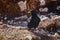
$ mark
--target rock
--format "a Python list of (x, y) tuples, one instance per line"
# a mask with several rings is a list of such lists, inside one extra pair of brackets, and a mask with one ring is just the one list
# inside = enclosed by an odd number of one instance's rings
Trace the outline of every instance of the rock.
[(4, 24), (2, 23), (4, 22), (0, 22), (0, 25)]
[(45, 0), (39, 0), (41, 4), (39, 5), (42, 6), (46, 5), (46, 4)]
[(49, 18), (43, 15), (42, 15), (38, 17), (42, 20), (41, 21), (49, 19)]
[(41, 40), (41, 38), (37, 36), (33, 36), (32, 40)]
[(39, 11), (44, 13), (45, 11), (47, 13), (48, 12), (48, 8), (40, 8)]
[[(0, 27), (0, 39), (2, 40), (3, 37), (3, 40), (33, 40), (40, 39), (38, 37), (31, 32), (26, 29), (26, 30), (21, 29), (17, 28), (13, 28), (11, 27), (2, 29)], [(5, 24), (4, 23), (4, 25), (5, 25)], [(34, 36), (33, 37), (33, 35), (34, 35)]]
[(55, 16), (51, 16), (51, 19), (47, 18), (41, 21), (39, 24), (38, 28), (40, 29), (44, 29), (52, 31), (56, 30), (55, 31), (60, 28), (60, 16), (54, 15)]
[(41, 21), (38, 27), (38, 28), (42, 29), (46, 29), (47, 30), (51, 29), (51, 27), (53, 27), (55, 23), (54, 22), (53, 20), (47, 19), (42, 21)]
[(19, 17), (15, 17), (15, 21), (27, 21), (28, 18), (27, 15), (26, 15)]
[(21, 11), (25, 11), (27, 8), (26, 3), (28, 2), (25, 0), (24, 2), (22, 1), (18, 2), (19, 8), (20, 6)]
[(6, 25), (8, 28), (19, 29), (24, 30), (28, 30), (28, 28), (27, 27), (19, 26), (18, 26)]
[(60, 35), (57, 33), (56, 33), (53, 35), (51, 36), (54, 37), (58, 39), (60, 39)]
[(50, 34), (47, 32), (43, 30), (40, 30), (37, 32), (38, 31), (32, 32), (39, 37), (40, 37), (41, 40), (56, 40), (56, 38), (52, 37), (51, 34)]
[(58, 40), (56, 38), (49, 36), (42, 36), (41, 40)]
[[(0, 28), (0, 34), (3, 39), (3, 40), (54, 40), (55, 38), (48, 36), (48, 33), (45, 31), (44, 30), (41, 30), (39, 31), (37, 30), (37, 31), (35, 31), (35, 33), (30, 31), (28, 31), (28, 29), (24, 29), (24, 27), (12, 26), (11, 25), (6, 25), (5, 23), (4, 26), (6, 26), (5, 28), (2, 28), (2, 29)], [(37, 33), (38, 35), (34, 34)], [(38, 35), (40, 35), (38, 36)], [(7, 28), (8, 27), (8, 28)]]
[(60, 27), (60, 16), (55, 15), (55, 16), (50, 17), (53, 19), (50, 19), (54, 21), (56, 26), (59, 27)]
[(40, 1), (38, 0), (28, 0), (30, 1), (27, 0), (27, 7), (29, 12), (32, 8), (33, 9), (39, 8), (40, 4)]
[(51, 20), (55, 20), (60, 18), (60, 16), (56, 15), (52, 16), (51, 15)]
[(18, 4), (14, 2), (16, 1), (10, 0), (0, 0), (0, 11), (2, 15), (6, 15), (5, 14), (9, 15), (13, 16), (11, 15), (16, 15), (17, 12), (19, 15), (20, 10)]
[(56, 20), (56, 26), (59, 27), (60, 27), (60, 18)]

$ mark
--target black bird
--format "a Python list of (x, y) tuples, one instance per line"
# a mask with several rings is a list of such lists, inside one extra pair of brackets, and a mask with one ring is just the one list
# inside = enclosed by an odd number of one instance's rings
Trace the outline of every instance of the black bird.
[(31, 16), (32, 16), (30, 21), (27, 26), (28, 26), (29, 29), (34, 28), (36, 28), (38, 25), (40, 21), (40, 19), (37, 15), (37, 11), (36, 10), (32, 10), (31, 12)]

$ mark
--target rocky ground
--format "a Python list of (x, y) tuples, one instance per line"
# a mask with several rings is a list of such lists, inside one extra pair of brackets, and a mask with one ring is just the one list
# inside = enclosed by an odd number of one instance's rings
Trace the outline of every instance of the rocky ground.
[(12, 26), (9, 27), (5, 24), (1, 24), (0, 27), (0, 40), (41, 40), (41, 38), (45, 38), (43, 40), (45, 39), (46, 40), (48, 39), (44, 37), (48, 37), (49, 39), (49, 40), (54, 37), (51, 37), (51, 38), (46, 35), (42, 35), (41, 34), (39, 35), (44, 36), (42, 37), (35, 35), (36, 34), (32, 32), (27, 30), (28, 29), (20, 28), (22, 27), (17, 27), (17, 28), (14, 26), (10, 27)]
[[(59, 30), (60, 31), (59, 29), (58, 29), (60, 25), (59, 26), (60, 20), (60, 16), (58, 16), (54, 15), (56, 16), (51, 16), (51, 19), (47, 18), (43, 18), (39, 24), (38, 28), (37, 26), (38, 29), (27, 30), (29, 29), (27, 27), (17, 26), (16, 26), (5, 24), (2, 22), (0, 22), (0, 40), (60, 40)], [(55, 31), (57, 32), (53, 32), (53, 29), (50, 28), (54, 28), (56, 25), (58, 30)], [(46, 29), (50, 29), (51, 32), (48, 32), (50, 31)], [(55, 25), (55, 26), (54, 27), (54, 25)], [(43, 31), (43, 29), (44, 29), (44, 30)]]
[(37, 36), (33, 35), (34, 34), (26, 29), (18, 27), (17, 28), (14, 26), (7, 25), (5, 24), (1, 24), (0, 27), (0, 40), (29, 40), (36, 39), (34, 40), (39, 39)]

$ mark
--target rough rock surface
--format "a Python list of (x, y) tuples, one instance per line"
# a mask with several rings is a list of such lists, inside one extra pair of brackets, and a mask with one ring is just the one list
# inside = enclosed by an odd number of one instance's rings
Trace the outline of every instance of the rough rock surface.
[[(0, 40), (34, 40), (38, 39), (39, 40), (39, 38), (38, 37), (33, 35), (34, 34), (26, 29), (24, 29), (24, 30), (19, 28), (18, 26), (18, 28), (11, 26), (13, 27), (9, 27), (5, 24), (1, 25), (0, 26)], [(1, 26), (2, 26), (2, 27), (1, 28)]]
[[(16, 27), (16, 26), (11, 26), (12, 25), (2, 24), (0, 25), (0, 40), (56, 40), (56, 38), (54, 38), (55, 36), (52, 35), (52, 36), (48, 36), (48, 33), (45, 32), (45, 31), (42, 30), (38, 31), (38, 30), (33, 31), (32, 29), (31, 31), (28, 31), (29, 30), (23, 27), (20, 27), (20, 26), (19, 27)], [(37, 34), (39, 34), (37, 35)], [(38, 36), (39, 35), (39, 36)]]
[[(39, 29), (46, 29), (46, 30), (50, 30), (53, 31), (53, 29), (55, 30), (60, 27), (60, 16), (52, 16), (51, 19), (46, 19), (40, 22), (39, 26), (38, 27)], [(52, 30), (51, 28), (53, 28)], [(54, 28), (55, 28), (55, 29)]]
[[(30, 7), (32, 7), (32, 6), (36, 8), (36, 5), (40, 5), (38, 4), (39, 1), (36, 0), (33, 0), (33, 1), (27, 3), (27, 0), (26, 1), (25, 0), (0, 0), (0, 13), (2, 13), (2, 14), (6, 14), (11, 16), (11, 15), (17, 15), (17, 14), (23, 15), (26, 12), (26, 9), (28, 10), (27, 6), (29, 6), (29, 8), (31, 9)], [(33, 2), (31, 3), (31, 2)], [(27, 4), (29, 4), (27, 5)], [(36, 2), (36, 3), (35, 2)], [(33, 4), (32, 4), (33, 3)], [(30, 6), (29, 5), (30, 5)], [(22, 13), (23, 12), (23, 13)]]
[(20, 10), (18, 4), (16, 3), (12, 0), (0, 0), (0, 13), (7, 14), (9, 13), (11, 15), (13, 12), (13, 16), (14, 15), (20, 12)]
[(49, 19), (44, 19), (46, 20), (41, 21), (39, 25), (40, 30), (41, 28), (44, 29), (48, 29), (53, 26), (54, 26), (54, 22), (53, 21)]

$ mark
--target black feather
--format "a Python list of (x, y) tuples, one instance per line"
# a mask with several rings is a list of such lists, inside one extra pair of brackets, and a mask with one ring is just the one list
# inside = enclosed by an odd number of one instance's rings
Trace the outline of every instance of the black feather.
[(32, 16), (30, 22), (28, 24), (28, 28), (32, 29), (30, 28), (36, 28), (38, 25), (40, 21), (40, 19), (37, 15), (37, 11), (36, 10), (32, 10), (31, 13)]

